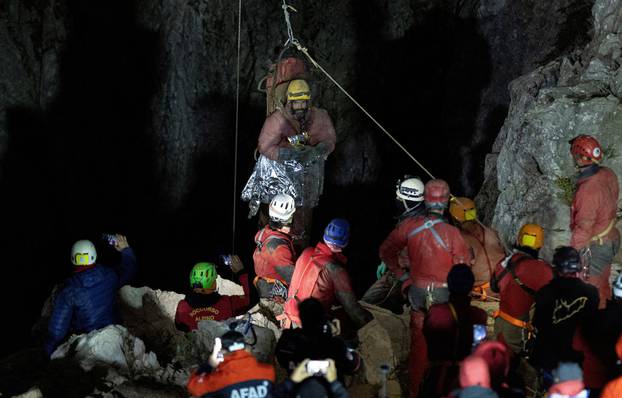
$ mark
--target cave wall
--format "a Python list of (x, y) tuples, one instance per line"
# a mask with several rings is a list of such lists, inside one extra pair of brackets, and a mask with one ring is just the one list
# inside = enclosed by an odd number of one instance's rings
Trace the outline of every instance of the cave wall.
[(513, 241), (520, 226), (527, 222), (540, 223), (545, 229), (545, 245), (542, 255), (550, 260), (554, 247), (569, 243), (569, 204), (559, 183), (561, 179), (572, 178), (575, 171), (569, 151), (569, 140), (579, 134), (593, 134), (605, 149), (604, 165), (611, 167), (619, 177), (622, 173), (622, 160), (618, 154), (622, 139), (620, 132), (622, 125), (620, 101), (622, 70), (620, 66), (620, 55), (622, 6), (618, 1), (597, 0), (592, 8), (593, 28), (592, 39), (584, 48), (564, 55), (514, 80), (510, 86), (511, 103), (508, 116), (493, 147), (499, 153), (491, 153), (487, 159), (488, 175), (479, 198), (483, 206), (487, 205), (494, 209), (492, 222), (507, 242)]
[[(186, 271), (192, 264), (232, 250), (233, 155), (234, 141), (237, 2), (228, 0), (121, 0), (84, 2), (77, 0), (6, 0), (0, 3), (0, 207), (8, 214), (0, 230), (0, 260), (4, 265), (1, 277), (9, 283), (28, 281), (28, 310), (8, 309), (18, 324), (30, 325), (53, 284), (68, 274), (67, 251), (73, 241), (86, 237), (97, 240), (101, 232), (126, 232), (141, 261), (139, 284), (181, 290), (186, 282)], [(294, 31), (320, 63), (437, 176), (448, 179), (457, 194), (473, 194), (483, 178), (483, 160), (503, 120), (510, 100), (506, 84), (521, 74), (585, 42), (592, 20), (584, 15), (592, 3), (584, 0), (523, 1), (428, 0), (314, 1), (291, 0)], [(313, 238), (319, 237), (322, 225), (335, 215), (351, 219), (353, 227), (349, 262), (361, 269), (354, 284), (359, 293), (370, 283), (378, 260), (376, 249), (393, 224), (393, 195), (396, 179), (404, 174), (424, 174), (318, 71), (312, 72), (315, 103), (331, 112), (338, 136), (338, 146), (328, 161), (324, 196), (316, 211)], [(286, 37), (280, 1), (243, 0), (241, 34), (240, 114), (237, 187), (238, 194), (254, 164), (252, 155), (264, 115), (264, 95), (255, 89)], [(236, 249), (249, 265), (256, 220), (246, 220), (246, 203), (237, 202)], [(109, 248), (100, 247), (102, 256), (115, 259)], [(26, 325), (14, 333), (26, 340)], [(494, 203), (497, 191), (492, 187), (489, 203)], [(501, 140), (492, 151), (501, 152)]]

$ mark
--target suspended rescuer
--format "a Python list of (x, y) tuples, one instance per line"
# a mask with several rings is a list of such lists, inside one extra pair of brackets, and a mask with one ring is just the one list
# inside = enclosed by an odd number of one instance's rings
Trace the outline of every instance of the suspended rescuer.
[[(378, 279), (367, 291), (364, 295), (361, 300), (365, 302), (386, 308), (396, 313), (402, 313), (405, 300), (401, 292), (402, 284), (408, 277), (408, 271), (410, 264), (408, 257), (408, 251), (405, 247), (401, 252), (398, 260), (401, 268), (405, 270), (402, 276), (403, 280), (395, 276), (391, 271), (387, 271), (385, 262), (381, 262), (376, 273)], [(398, 213), (398, 225), (411, 218), (421, 215), (425, 213), (424, 196), (424, 183), (417, 177), (406, 177), (402, 181), (398, 180), (396, 194), (396, 205)]]
[(340, 304), (355, 327), (360, 328), (374, 317), (370, 312), (361, 307), (357, 300), (353, 291), (348, 273), (345, 267), (347, 260), (346, 256), (342, 254), (343, 249), (348, 245), (350, 236), (350, 224), (344, 219), (333, 219), (325, 229), (322, 241), (315, 246), (305, 249), (297, 260), (295, 268), (284, 309), (283, 323), (286, 328), (290, 327), (293, 322), (296, 326), (301, 326), (298, 304), (309, 297), (317, 299), (322, 305), (325, 311), (329, 313), (333, 305)]
[(470, 295), (474, 282), (474, 276), (469, 266), (464, 264), (457, 264), (452, 267), (447, 277), (447, 283), (450, 295), (448, 303), (435, 304), (431, 306), (425, 318), (423, 331), (425, 336), (428, 349), (428, 358), (430, 362), (430, 366), (420, 397), (434, 397), (445, 396), (451, 392), (458, 377), (459, 363), (470, 354), (474, 343), (474, 325), (478, 325), (484, 332), (484, 338), (487, 319), (487, 314), (484, 310), (470, 305), (471, 300)]
[(276, 109), (265, 121), (258, 139), (258, 150), (260, 154), (274, 161), (283, 162), (293, 159), (302, 165), (304, 172), (290, 175), (291, 181), (297, 181), (300, 189), (299, 197), (294, 198), (299, 207), (298, 211), (294, 219), (293, 231), (296, 236), (301, 236), (303, 247), (309, 238), (304, 234), (310, 232), (312, 211), (323, 190), (324, 168), (324, 162), (327, 156), (334, 150), (336, 142), (336, 135), (332, 121), (326, 110), (311, 105), (311, 91), (307, 81), (300, 79), (295, 79), (290, 82), (287, 89), (287, 101), (284, 108)]
[(449, 296), (446, 280), (452, 265), (461, 263), (470, 264), (472, 260), (471, 252), (461, 235), (459, 230), (448, 223), (443, 214), (447, 208), (450, 193), (448, 184), (439, 178), (427, 182), (425, 186), (424, 203), (428, 211), (426, 215), (408, 219), (396, 227), (380, 246), (379, 253), (381, 259), (398, 278), (402, 278), (406, 272), (400, 267), (399, 256), (403, 249), (407, 248), (410, 265), (407, 273), (408, 277), (403, 284), (403, 290), (407, 296), (411, 306), (411, 347), (409, 373), (412, 397), (417, 395), (427, 364), (427, 347), (423, 332), (423, 324), (426, 311), (432, 304), (448, 302)]
[(55, 298), (51, 317), (49, 321), (45, 349), (48, 355), (52, 354), (65, 337), (70, 333), (87, 333), (119, 322), (120, 318), (116, 305), (116, 297), (118, 289), (131, 281), (137, 271), (135, 254), (129, 245), (125, 236), (116, 234), (111, 242), (116, 250), (121, 253), (121, 261), (114, 269), (96, 263), (97, 257), (97, 252), (93, 243), (88, 240), (80, 240), (74, 243), (71, 249), (71, 261), (74, 266), (73, 275), (66, 280)]
[(506, 343), (515, 354), (521, 354), (525, 350), (533, 331), (530, 312), (535, 301), (536, 293), (553, 278), (553, 269), (549, 264), (539, 258), (539, 251), (544, 242), (544, 231), (539, 225), (529, 223), (522, 226), (518, 234), (515, 248), (512, 253), (497, 264), (490, 283), (492, 291), (500, 294), (499, 310), (495, 313), (494, 334), (497, 339)]
[(254, 266), (256, 275), (254, 284), (259, 294), (261, 306), (269, 310), (275, 317), (283, 313), (283, 304), (287, 296), (287, 289), (290, 284), (293, 273), (296, 258), (292, 239), (290, 234), (291, 230), (292, 220), (296, 210), (294, 200), (289, 194), (278, 194), (272, 200), (269, 206), (269, 223), (255, 235), (256, 248), (253, 255)]
[(459, 228), (464, 239), (471, 249), (473, 253), (474, 257), (472, 268), (475, 278), (475, 286), (474, 291), (475, 295), (478, 299), (485, 300), (487, 296), (491, 294), (490, 285), (490, 280), (496, 265), (499, 262), (505, 257), (505, 251), (498, 236), (497, 232), (490, 228), (483, 225), (477, 221), (477, 213), (474, 201), (469, 198), (463, 197), (458, 197), (450, 199), (449, 212), (455, 226)]
[(594, 137), (587, 135), (579, 135), (570, 141), (571, 146), (570, 151), (578, 172), (576, 187), (571, 208), (571, 238), (570, 245), (580, 251), (584, 265), (588, 267), (583, 276), (586, 281), (598, 288), (599, 292), (600, 308), (604, 308), (607, 300), (611, 295), (611, 288), (609, 282), (612, 261), (620, 246), (620, 237), (619, 232), (615, 226), (618, 206), (619, 189), (617, 177), (611, 169), (600, 165), (603, 158), (603, 150), (599, 143)]
[(554, 253), (553, 262), (557, 276), (539, 290), (536, 296), (535, 309), (533, 324), (537, 331), (533, 353), (531, 360), (535, 367), (542, 370), (545, 381), (544, 387), (549, 387), (551, 371), (556, 368), (559, 362), (580, 362), (581, 358), (580, 353), (573, 349), (573, 339), (578, 326), (582, 321), (592, 318), (598, 307), (598, 292), (595, 287), (582, 281), (579, 277), (582, 267), (579, 252), (571, 246), (558, 247)]
[(242, 334), (236, 331), (228, 331), (221, 337), (215, 339), (214, 348), (207, 362), (192, 373), (187, 384), (187, 389), (192, 397), (215, 398), (225, 397), (230, 398), (255, 397), (260, 398), (269, 397), (275, 380), (275, 371), (271, 365), (259, 363), (255, 357), (248, 351)]
[(222, 321), (241, 314), (245, 311), (249, 304), (249, 288), (248, 275), (243, 272), (243, 264), (237, 255), (231, 255), (231, 268), (238, 281), (242, 286), (245, 295), (235, 296), (222, 296), (217, 291), (217, 272), (216, 267), (213, 263), (201, 262), (193, 266), (190, 275), (190, 286), (192, 290), (185, 298), (178, 303), (175, 318), (175, 324), (178, 330), (188, 332), (197, 329), (199, 320), (211, 320)]

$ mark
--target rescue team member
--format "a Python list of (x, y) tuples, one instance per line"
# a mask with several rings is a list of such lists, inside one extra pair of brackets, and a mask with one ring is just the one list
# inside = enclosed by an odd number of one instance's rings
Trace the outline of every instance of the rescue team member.
[(491, 289), (500, 295), (499, 311), (495, 313), (494, 334), (498, 340), (505, 342), (515, 354), (523, 353), (524, 345), (533, 329), (530, 320), (530, 312), (535, 301), (536, 293), (553, 278), (553, 270), (549, 264), (538, 258), (540, 249), (543, 245), (544, 239), (544, 231), (539, 225), (530, 223), (522, 226), (518, 233), (516, 245), (513, 252), (497, 264), (491, 282)]
[[(599, 398), (617, 398), (622, 396), (622, 376), (621, 376), (613, 380), (608, 383), (603, 390)], [(615, 348), (615, 352), (619, 360), (622, 361), (622, 334), (618, 339)]]
[(598, 308), (598, 292), (595, 287), (582, 281), (579, 277), (582, 268), (579, 254), (577, 250), (568, 246), (556, 248), (553, 258), (553, 264), (558, 275), (545, 286), (540, 289), (536, 296), (535, 309), (533, 324), (537, 331), (533, 354), (531, 360), (535, 367), (542, 370), (545, 380), (544, 388), (549, 386), (551, 372), (561, 361), (579, 362), (581, 358), (578, 352), (573, 349), (573, 339), (578, 326), (583, 321), (592, 317)]
[(48, 326), (48, 331), (44, 347), (48, 356), (52, 354), (58, 346), (70, 332), (77, 333), (86, 333), (119, 322), (121, 318), (115, 305), (118, 288), (130, 282), (137, 271), (135, 254), (129, 245), (125, 236), (118, 234), (114, 236), (114, 248), (121, 253), (121, 261), (114, 269), (96, 264), (97, 256), (96, 248), (93, 243), (87, 240), (79, 240), (71, 247), (71, 261), (74, 266), (73, 275), (66, 280), (54, 300), (54, 304)]
[[(362, 298), (361, 301), (376, 305), (390, 310), (401, 315), (403, 311), (404, 298), (401, 292), (401, 288), (404, 281), (399, 279), (390, 271), (387, 272), (385, 263), (382, 261), (377, 270), (377, 276), (378, 280), (369, 288)], [(396, 195), (396, 205), (398, 213), (398, 225), (404, 222), (408, 219), (421, 215), (425, 213), (424, 196), (424, 184), (418, 177), (410, 177), (400, 181), (398, 180)], [(399, 261), (401, 268), (407, 271), (410, 265), (408, 258), (408, 251), (405, 247), (400, 254)], [(404, 279), (408, 278), (406, 273)]]
[(307, 202), (316, 203), (323, 190), (324, 168), (324, 161), (329, 154), (333, 152), (336, 142), (335, 130), (331, 119), (326, 110), (311, 105), (311, 91), (307, 81), (300, 79), (295, 79), (290, 82), (287, 88), (287, 101), (285, 106), (272, 113), (265, 121), (258, 139), (258, 150), (260, 154), (272, 160), (278, 161), (297, 160), (304, 168), (301, 181), (299, 177), (292, 176), (292, 180), (299, 182), (301, 187), (300, 197), (295, 198), (298, 204), (303, 203), (294, 218), (292, 227), (296, 242), (303, 248), (308, 245), (308, 233), (311, 229), (312, 208)]
[(473, 326), (477, 324), (485, 327), (487, 322), (487, 314), (484, 310), (470, 305), (471, 299), (469, 295), (474, 285), (474, 276), (470, 266), (463, 264), (453, 265), (447, 277), (447, 283), (450, 295), (449, 302), (432, 305), (425, 318), (423, 331), (425, 336), (428, 349), (428, 358), (430, 362), (430, 367), (420, 395), (424, 397), (436, 397), (445, 396), (453, 390), (458, 376), (459, 363), (470, 354), (473, 346)]
[(298, 259), (295, 268), (284, 309), (283, 324), (287, 329), (293, 324), (300, 327), (301, 323), (297, 304), (310, 297), (317, 299), (322, 305), (325, 311), (329, 313), (333, 305), (340, 304), (356, 328), (360, 328), (374, 317), (370, 312), (361, 307), (354, 294), (348, 273), (345, 267), (348, 258), (341, 253), (348, 244), (350, 235), (350, 225), (346, 219), (333, 219), (325, 229), (322, 241), (315, 246), (305, 249)]
[(231, 269), (243, 288), (244, 295), (238, 296), (222, 296), (217, 291), (217, 274), (216, 267), (213, 263), (205, 262), (197, 263), (192, 269), (190, 275), (190, 286), (192, 290), (185, 298), (178, 303), (175, 316), (175, 324), (178, 330), (188, 332), (197, 329), (199, 320), (214, 320), (218, 321), (225, 320), (243, 313), (249, 305), (249, 290), (248, 275), (242, 272), (245, 268), (237, 255), (231, 255)]
[(220, 338), (216, 338), (213, 351), (209, 358), (207, 363), (201, 366), (190, 376), (187, 386), (187, 390), (193, 397), (214, 398), (234, 398), (255, 397), (260, 398), (269, 397), (275, 380), (275, 371), (271, 365), (259, 363), (255, 357), (245, 349), (246, 345), (242, 334), (236, 331), (228, 331)]
[[(448, 184), (444, 180), (435, 179), (427, 182), (425, 186), (424, 202), (428, 211), (426, 215), (407, 219), (393, 230), (381, 245), (379, 251), (380, 258), (399, 279), (406, 275), (403, 290), (409, 300), (411, 307), (411, 346), (409, 370), (411, 396), (417, 395), (427, 364), (427, 347), (423, 332), (425, 313), (431, 304), (447, 302), (449, 298), (446, 280), (452, 265), (461, 263), (470, 264), (472, 260), (471, 254), (458, 229), (451, 225), (442, 216), (447, 207), (450, 193)], [(399, 261), (400, 253), (407, 247), (410, 265), (408, 272), (401, 268)]]
[(477, 298), (484, 300), (493, 292), (490, 289), (490, 281), (496, 265), (499, 262), (505, 257), (505, 252), (496, 231), (483, 225), (477, 221), (477, 213), (474, 201), (465, 197), (452, 198), (449, 207), (449, 212), (452, 218), (454, 225), (460, 229), (463, 238), (472, 251), (474, 256), (472, 270), (475, 277), (475, 285), (474, 292)]
[(617, 178), (612, 169), (599, 165), (603, 158), (603, 150), (599, 143), (594, 137), (587, 135), (579, 135), (570, 141), (571, 146), (570, 151), (578, 172), (578, 177), (571, 208), (571, 216), (570, 227), (572, 232), (570, 245), (581, 252), (584, 261), (589, 267), (586, 281), (599, 289), (599, 308), (604, 308), (607, 300), (611, 297), (611, 289), (609, 282), (612, 261), (620, 246), (620, 234), (615, 226), (618, 207), (619, 188)]
[(294, 200), (289, 194), (276, 194), (269, 206), (269, 223), (255, 235), (256, 248), (253, 254), (254, 267), (256, 275), (254, 282), (259, 294), (261, 306), (272, 312), (275, 317), (283, 312), (283, 303), (287, 295), (287, 289), (294, 271), (295, 255), (292, 239), (290, 235), (293, 216), (296, 210)]
[(573, 344), (574, 349), (583, 353), (583, 361), (582, 366), (585, 384), (593, 394), (603, 388), (608, 381), (618, 376), (619, 370), (617, 365), (618, 359), (615, 352), (616, 343), (622, 332), (622, 273), (613, 282), (613, 298), (607, 301), (606, 308), (598, 310), (593, 318), (587, 320), (579, 327), (579, 331), (575, 334)]

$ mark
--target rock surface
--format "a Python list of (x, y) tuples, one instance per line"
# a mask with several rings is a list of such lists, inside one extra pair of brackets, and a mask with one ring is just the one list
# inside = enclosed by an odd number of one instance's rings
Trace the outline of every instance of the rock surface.
[(622, 22), (619, 18), (622, 13), (622, 5), (617, 1), (597, 0), (592, 9), (594, 30), (592, 39), (582, 50), (564, 55), (513, 81), (510, 86), (511, 103), (508, 116), (487, 160), (487, 178), (478, 201), (484, 209), (494, 209), (492, 221), (503, 239), (512, 243), (520, 226), (528, 222), (537, 222), (545, 227), (545, 245), (542, 255), (550, 259), (554, 247), (569, 243), (569, 203), (563, 199), (564, 191), (559, 187), (560, 178), (572, 178), (575, 171), (569, 151), (568, 140), (579, 134), (593, 134), (605, 149), (604, 165), (612, 168), (618, 176), (622, 176), (622, 161), (619, 150), (622, 146), (622, 110), (618, 88), (622, 83), (622, 74), (619, 64)]

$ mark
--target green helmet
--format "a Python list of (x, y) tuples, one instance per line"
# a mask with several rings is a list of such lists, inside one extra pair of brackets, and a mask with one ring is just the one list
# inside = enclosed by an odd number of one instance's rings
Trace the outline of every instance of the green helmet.
[(215, 287), (217, 276), (216, 268), (214, 264), (207, 262), (201, 262), (194, 265), (190, 274), (190, 284), (191, 288), (197, 288), (210, 289)]

